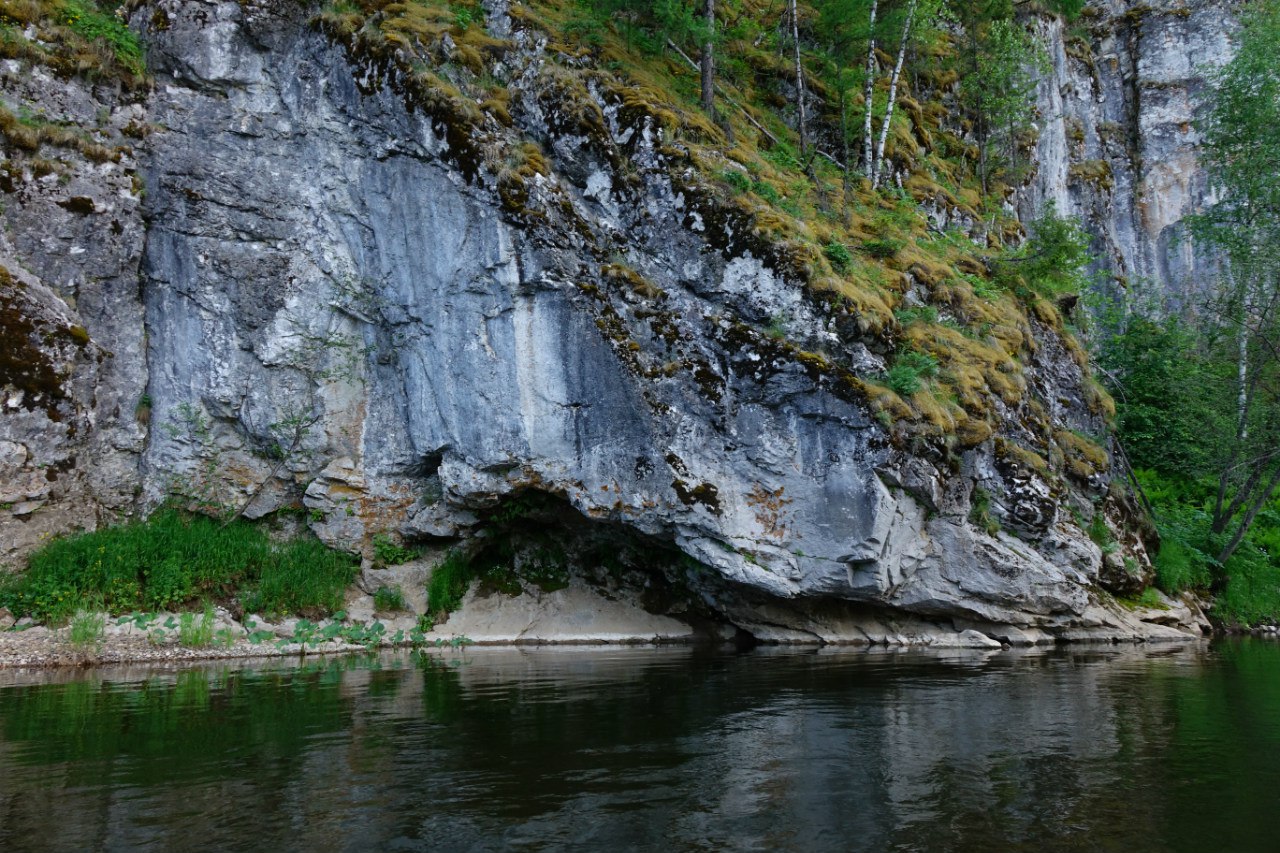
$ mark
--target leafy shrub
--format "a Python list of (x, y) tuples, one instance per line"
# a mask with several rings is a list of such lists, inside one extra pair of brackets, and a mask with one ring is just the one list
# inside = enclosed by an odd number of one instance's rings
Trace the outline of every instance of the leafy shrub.
[(830, 242), (824, 248), (824, 254), (830, 262), (833, 268), (840, 273), (844, 273), (848, 272), (852, 264), (853, 258), (846, 245), (840, 242)]
[(411, 548), (400, 545), (394, 541), (390, 535), (385, 533), (379, 533), (373, 539), (373, 543), (375, 559), (380, 563), (388, 566), (401, 564), (418, 557), (418, 552)]
[(1038, 295), (1052, 298), (1064, 294), (1085, 292), (1089, 286), (1086, 269), (1090, 260), (1089, 245), (1090, 238), (1076, 219), (1059, 216), (1051, 204), (1042, 216), (1030, 224), (1030, 237), (1018, 248), (1005, 251), (995, 263), (996, 282), (1024, 297)]
[(891, 259), (903, 248), (904, 244), (902, 240), (891, 238), (879, 238), (864, 241), (862, 248), (868, 255), (881, 260)]

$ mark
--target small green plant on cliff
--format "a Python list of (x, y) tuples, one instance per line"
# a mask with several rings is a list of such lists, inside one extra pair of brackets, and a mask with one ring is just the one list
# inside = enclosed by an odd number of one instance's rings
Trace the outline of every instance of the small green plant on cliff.
[(451, 612), (457, 609), (475, 576), (474, 570), (467, 556), (460, 551), (452, 551), (432, 572), (427, 586), (428, 601), (427, 608), (429, 614), (438, 621)]
[(1060, 216), (1051, 203), (1039, 218), (1029, 224), (1030, 237), (1015, 249), (1006, 250), (993, 262), (996, 282), (1024, 298), (1039, 296), (1051, 298), (1067, 294), (1084, 292), (1090, 287), (1086, 269), (1090, 259), (1088, 235), (1076, 219)]
[(825, 245), (823, 251), (835, 271), (842, 274), (846, 273), (851, 269), (853, 262), (853, 257), (845, 243), (833, 241)]
[(924, 386), (924, 381), (937, 375), (938, 365), (936, 358), (926, 353), (909, 350), (899, 354), (894, 363), (885, 374), (885, 384), (901, 397), (908, 397), (918, 392)]
[(137, 36), (113, 13), (105, 11), (96, 3), (85, 0), (63, 0), (60, 22), (87, 41), (106, 45), (120, 65), (136, 76), (145, 74), (145, 56)]
[(999, 525), (991, 511), (991, 495), (987, 490), (981, 487), (975, 487), (971, 501), (970, 521), (990, 536), (996, 536), (1000, 529)]
[(374, 602), (375, 610), (379, 612), (393, 612), (405, 610), (405, 602), (402, 589), (398, 585), (378, 587), (374, 595)]
[(1104, 512), (1099, 506), (1095, 511), (1088, 528), (1090, 539), (1106, 554), (1112, 553), (1119, 547), (1106, 520)]
[(398, 544), (388, 533), (381, 533), (374, 536), (372, 541), (375, 560), (382, 565), (391, 566), (402, 564), (416, 558), (418, 554), (417, 550)]

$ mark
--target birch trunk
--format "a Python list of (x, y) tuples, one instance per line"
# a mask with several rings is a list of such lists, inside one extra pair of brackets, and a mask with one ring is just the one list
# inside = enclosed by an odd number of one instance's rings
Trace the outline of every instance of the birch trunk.
[(898, 52), (892, 73), (886, 113), (883, 120), (874, 165), (871, 172), (871, 182), (873, 188), (877, 187), (880, 181), (887, 141), (896, 100), (896, 92), (899, 81), (918, 0), (911, 0), (909, 5)]
[(798, 15), (797, 0), (789, 0), (789, 10), (793, 44), (793, 48), (796, 78), (798, 117), (798, 127), (800, 154), (804, 156), (807, 149), (807, 138), (804, 78), (798, 30)]
[(863, 138), (863, 171), (869, 178), (873, 164), (873, 100), (876, 71), (876, 48), (875, 29), (878, 7), (878, 0), (873, 0), (870, 10), (869, 28), (869, 41), (865, 74), (864, 96), (865, 114)]
[(701, 99), (703, 108), (711, 119), (715, 120), (714, 87), (714, 69), (713, 38), (715, 23), (715, 0), (704, 0), (704, 13), (707, 30), (707, 36), (702, 48), (700, 68), (701, 76)]

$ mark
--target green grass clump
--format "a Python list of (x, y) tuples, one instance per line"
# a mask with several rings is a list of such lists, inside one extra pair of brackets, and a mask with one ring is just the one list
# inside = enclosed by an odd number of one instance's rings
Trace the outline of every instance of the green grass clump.
[(113, 614), (130, 611), (175, 609), (203, 599), (220, 600), (239, 595), (247, 610), (273, 612), (333, 611), (341, 605), (342, 593), (358, 569), (353, 558), (327, 548), (317, 540), (300, 539), (277, 544), (262, 529), (242, 520), (225, 525), (213, 519), (166, 508), (147, 519), (53, 540), (30, 556), (27, 572), (0, 585), (0, 604), (16, 614), (47, 620), (65, 618), (89, 601), (96, 601)]
[(72, 645), (78, 649), (86, 650), (91, 647), (95, 648), (101, 644), (105, 629), (105, 616), (100, 612), (93, 610), (80, 610), (71, 618), (69, 639)]
[(1000, 527), (991, 510), (991, 496), (989, 492), (981, 487), (975, 487), (972, 497), (969, 520), (990, 536), (995, 536), (1000, 532)]
[(433, 570), (428, 585), (428, 612), (438, 617), (456, 610), (475, 576), (474, 570), (466, 556), (459, 552), (455, 551), (447, 555), (443, 561)]
[(402, 590), (399, 586), (383, 586), (376, 590), (374, 596), (375, 610), (381, 612), (391, 612), (404, 610), (406, 606)]
[(138, 77), (145, 73), (145, 58), (142, 46), (137, 37), (115, 14), (104, 10), (96, 3), (85, 0), (64, 0), (61, 9), (61, 23), (87, 41), (104, 44), (110, 49), (119, 65)]
[(723, 171), (721, 176), (724, 181), (739, 192), (746, 192), (750, 190), (752, 186), (751, 178), (744, 172), (734, 169), (727, 169)]
[(198, 622), (195, 613), (189, 612), (181, 614), (179, 621), (179, 643), (183, 646), (193, 648), (205, 648), (211, 646), (214, 640), (214, 612), (212, 604), (206, 602)]
[(1101, 549), (1104, 554), (1114, 553), (1118, 546), (1106, 521), (1105, 516), (1101, 509), (1097, 509), (1092, 517), (1087, 531), (1090, 538)]
[(873, 258), (884, 260), (895, 257), (905, 244), (903, 240), (891, 238), (877, 238), (864, 241), (863, 250)]
[(265, 563), (255, 585), (251, 585), (241, 597), (247, 611), (266, 613), (306, 613), (315, 615), (331, 613), (342, 608), (344, 590), (353, 580), (358, 568), (352, 557), (329, 548), (317, 540), (297, 539), (275, 550), (272, 559)]

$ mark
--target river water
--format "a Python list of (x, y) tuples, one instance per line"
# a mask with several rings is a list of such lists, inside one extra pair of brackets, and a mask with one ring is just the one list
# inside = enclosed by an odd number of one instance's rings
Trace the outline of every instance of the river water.
[(1188, 648), (1078, 647), (1063, 651), (937, 654), (773, 649), (735, 654), (692, 649), (477, 649), (293, 662), (0, 674), (0, 851), (88, 850), (233, 851), (532, 850), (643, 851), (1280, 851), (1280, 643), (1232, 641)]

